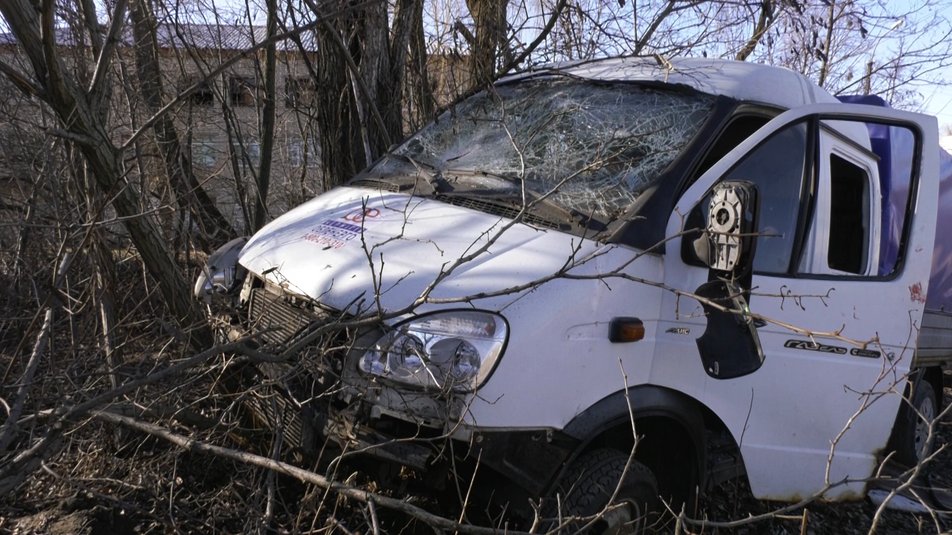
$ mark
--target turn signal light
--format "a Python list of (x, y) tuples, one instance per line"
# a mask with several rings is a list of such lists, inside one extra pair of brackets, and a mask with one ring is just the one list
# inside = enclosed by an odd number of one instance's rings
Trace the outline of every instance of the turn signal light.
[(631, 317), (620, 317), (611, 319), (609, 327), (609, 340), (614, 343), (621, 343), (638, 341), (644, 338), (645, 332), (644, 324), (640, 319)]

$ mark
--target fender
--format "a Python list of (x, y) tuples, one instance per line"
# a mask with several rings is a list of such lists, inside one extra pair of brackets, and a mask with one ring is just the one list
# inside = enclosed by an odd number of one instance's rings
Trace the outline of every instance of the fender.
[(573, 458), (586, 449), (593, 440), (606, 431), (621, 425), (628, 425), (632, 418), (661, 417), (667, 418), (677, 423), (691, 439), (695, 448), (698, 476), (703, 479), (706, 457), (705, 426), (700, 404), (692, 398), (682, 393), (666, 388), (654, 385), (640, 385), (628, 388), (627, 393), (623, 390), (611, 394), (575, 416), (563, 429), (563, 433), (579, 441), (579, 445), (572, 454)]

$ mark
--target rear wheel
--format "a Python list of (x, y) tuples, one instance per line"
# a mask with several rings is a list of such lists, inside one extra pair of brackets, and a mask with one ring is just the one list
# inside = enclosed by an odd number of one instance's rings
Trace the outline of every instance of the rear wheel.
[(938, 413), (937, 397), (934, 389), (930, 383), (923, 378), (919, 378), (914, 385), (909, 405), (904, 405), (901, 411), (901, 415), (897, 423), (895, 447), (896, 459), (907, 465), (916, 465), (931, 454), (931, 446), (928, 441), (929, 437), (929, 426)]
[(657, 502), (658, 488), (654, 473), (646, 466), (633, 460), (629, 463), (628, 455), (613, 449), (597, 449), (583, 454), (571, 465), (561, 480), (557, 491), (559, 495), (561, 518), (569, 521), (556, 523), (564, 527), (565, 532), (573, 532), (587, 525), (587, 533), (607, 534), (640, 533), (646, 530), (651, 512)]

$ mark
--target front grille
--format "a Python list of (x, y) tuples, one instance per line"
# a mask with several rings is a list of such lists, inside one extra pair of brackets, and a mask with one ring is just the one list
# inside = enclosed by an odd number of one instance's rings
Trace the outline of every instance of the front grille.
[(244, 405), (248, 410), (256, 425), (274, 432), (279, 432), (283, 435), (285, 444), (291, 446), (293, 454), (310, 451), (314, 445), (311, 435), (308, 431), (300, 410), (283, 395), (272, 388), (257, 388), (249, 391), (243, 399)]
[[(350, 316), (320, 308), (311, 300), (282, 292), (280, 288), (258, 279), (251, 291), (247, 311), (247, 326), (251, 335), (259, 341), (264, 350), (279, 354), (304, 341), (289, 360), (278, 362), (257, 362), (254, 367), (262, 374), (254, 382), (258, 384), (253, 395), (247, 397), (243, 402), (257, 421), (273, 431), (282, 433), (287, 444), (306, 453), (316, 446), (316, 434), (324, 427), (314, 407), (329, 403), (329, 397), (340, 388), (339, 379), (346, 353), (353, 345), (353, 329), (346, 329), (344, 323)], [(318, 336), (310, 336), (319, 329), (324, 329)]]
[(265, 351), (282, 354), (290, 350), (294, 352), (291, 360), (280, 363), (259, 363), (258, 367), (268, 376), (273, 379), (291, 380), (299, 386), (297, 393), (305, 398), (314, 394), (314, 389), (323, 390), (330, 384), (336, 383), (342, 369), (344, 357), (354, 346), (357, 330), (346, 325), (349, 315), (322, 309), (306, 298), (280, 293), (280, 289), (262, 282), (263, 286), (252, 288), (248, 310), (247, 325), (248, 331), (259, 343)]
[(275, 346), (282, 346), (287, 344), (310, 328), (314, 328), (325, 324), (332, 319), (331, 314), (314, 307), (308, 307), (292, 302), (290, 296), (275, 293), (263, 287), (252, 289), (249, 306), (249, 328), (252, 333), (268, 345)]

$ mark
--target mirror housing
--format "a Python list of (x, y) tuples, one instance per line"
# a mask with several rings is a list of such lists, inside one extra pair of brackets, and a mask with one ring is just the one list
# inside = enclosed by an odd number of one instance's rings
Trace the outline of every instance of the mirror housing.
[(689, 223), (694, 223), (694, 227), (698, 228), (703, 224), (703, 231), (694, 233), (696, 239), (690, 240), (691, 233), (686, 233), (682, 247), (682, 255), (689, 264), (706, 266), (715, 271), (735, 274), (745, 271), (750, 265), (755, 243), (757, 203), (757, 190), (755, 184), (745, 181), (724, 181), (716, 185), (710, 193), (705, 220), (703, 206), (699, 205), (688, 218)]

